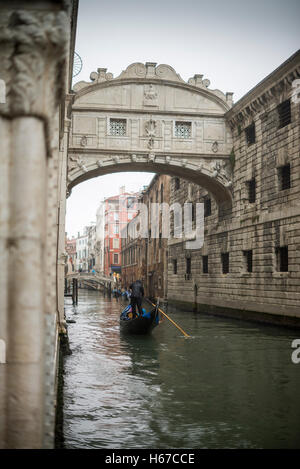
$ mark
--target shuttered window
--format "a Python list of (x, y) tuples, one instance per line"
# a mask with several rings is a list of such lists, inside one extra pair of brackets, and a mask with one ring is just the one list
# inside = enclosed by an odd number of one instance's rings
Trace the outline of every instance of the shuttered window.
[(255, 143), (256, 139), (255, 129), (255, 125), (254, 123), (252, 124), (246, 128), (245, 129), (246, 140), (248, 145)]
[(277, 106), (277, 108), (279, 119), (279, 128), (282, 128), (289, 124), (291, 121), (291, 109), (290, 100), (288, 99)]

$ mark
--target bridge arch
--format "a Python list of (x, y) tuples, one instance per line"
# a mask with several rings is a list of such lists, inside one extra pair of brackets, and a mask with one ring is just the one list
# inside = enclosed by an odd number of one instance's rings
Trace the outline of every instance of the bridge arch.
[(80, 182), (105, 174), (126, 171), (138, 171), (151, 172), (181, 177), (197, 184), (208, 190), (219, 204), (223, 202), (231, 202), (232, 192), (232, 174), (230, 162), (230, 155), (232, 148), (232, 137), (225, 115), (232, 104), (232, 93), (223, 94), (220, 90), (209, 90), (209, 80), (203, 79), (203, 75), (196, 75), (186, 83), (169, 65), (158, 65), (152, 62), (132, 64), (115, 79), (106, 69), (101, 68), (90, 74), (91, 82), (80, 82), (75, 85), (71, 113), (71, 124), (68, 157), (67, 187), (69, 191)]

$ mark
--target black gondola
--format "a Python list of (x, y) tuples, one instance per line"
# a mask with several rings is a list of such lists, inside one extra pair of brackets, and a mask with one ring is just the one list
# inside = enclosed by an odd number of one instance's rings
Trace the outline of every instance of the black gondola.
[(127, 314), (128, 306), (123, 310), (120, 316), (120, 329), (122, 333), (131, 334), (145, 334), (149, 333), (152, 329), (158, 325), (159, 321), (158, 303), (150, 312), (144, 313), (142, 317), (139, 316), (132, 319), (128, 318)]

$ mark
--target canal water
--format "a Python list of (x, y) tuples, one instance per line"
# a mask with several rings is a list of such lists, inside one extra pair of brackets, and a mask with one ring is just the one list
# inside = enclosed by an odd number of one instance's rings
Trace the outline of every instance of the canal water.
[(174, 312), (169, 307), (169, 314), (191, 337), (186, 339), (167, 319), (154, 330), (151, 335), (142, 337), (137, 336), (123, 337), (119, 330), (120, 303), (113, 299), (104, 298), (100, 292), (79, 289), (79, 305), (74, 307), (66, 300), (66, 318), (77, 321), (68, 325), (72, 354), (65, 357), (64, 392), (64, 447), (69, 448), (111, 448), (128, 449), (135, 448), (190, 449), (213, 448), (300, 448), (300, 365), (293, 364), (291, 359), (293, 339), (300, 338), (300, 332), (236, 320), (180, 311)]

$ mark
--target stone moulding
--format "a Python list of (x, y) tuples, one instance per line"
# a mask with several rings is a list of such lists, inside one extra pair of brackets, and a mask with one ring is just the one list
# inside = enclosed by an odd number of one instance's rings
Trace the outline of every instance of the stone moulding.
[(227, 160), (207, 158), (189, 160), (185, 158), (175, 157), (168, 155), (158, 155), (153, 153), (145, 154), (111, 155), (104, 155), (100, 160), (97, 156), (86, 159), (82, 156), (75, 154), (69, 155), (68, 168), (68, 184), (71, 186), (78, 184), (74, 181), (80, 182), (84, 174), (101, 170), (108, 172), (119, 165), (121, 172), (125, 164), (128, 171), (127, 166), (133, 164), (143, 165), (148, 168), (154, 165), (153, 172), (159, 170), (159, 166), (166, 167), (170, 167), (170, 171), (174, 170), (179, 171), (185, 170), (189, 172), (196, 173), (210, 179), (231, 193), (232, 184), (230, 167)]
[[(145, 64), (137, 62), (128, 66), (118, 77), (114, 78), (111, 73), (107, 73), (105, 68), (98, 68), (96, 72), (92, 72), (90, 76), (91, 82), (80, 81), (73, 86), (74, 91), (77, 93), (85, 92), (87, 88), (100, 84), (102, 85), (106, 83), (110, 84), (132, 80), (143, 80), (146, 84), (148, 80), (154, 83), (157, 81), (163, 81), (175, 83), (179, 85), (183, 85), (191, 89), (196, 89), (214, 96), (229, 108), (233, 105), (232, 98), (233, 93), (229, 92), (225, 94), (221, 91), (217, 89), (213, 90), (209, 89), (210, 81), (206, 79), (202, 79), (203, 75), (197, 74), (186, 82), (176, 72), (170, 65), (164, 64), (157, 65), (156, 63), (148, 62)], [(153, 100), (154, 94), (149, 99)]]
[(299, 79), (300, 75), (300, 51), (298, 51), (254, 88), (236, 103), (234, 105), (225, 115), (229, 123), (232, 130), (240, 124), (248, 125), (258, 113), (264, 112), (265, 107), (272, 102), (279, 104), (280, 99), (287, 99), (287, 98), (292, 90), (292, 84), (294, 80)]

